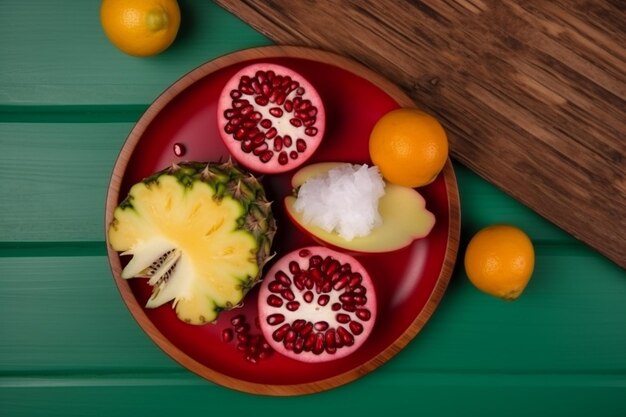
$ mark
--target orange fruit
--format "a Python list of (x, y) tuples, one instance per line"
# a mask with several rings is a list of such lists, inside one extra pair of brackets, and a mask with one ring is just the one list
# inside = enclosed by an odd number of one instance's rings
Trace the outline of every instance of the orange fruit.
[(443, 128), (436, 118), (422, 111), (412, 108), (403, 108), (389, 111), (378, 120), (371, 132), (369, 140), (369, 153), (373, 163), (380, 169), (381, 173), (386, 180), (395, 184), (410, 187), (418, 187), (426, 185), (433, 181), (444, 167), (448, 157), (448, 143), (447, 136)]
[(522, 294), (533, 273), (535, 258), (533, 245), (527, 234), (517, 227), (510, 225), (493, 225), (484, 228), (474, 235), (467, 246), (464, 261), (466, 274), (474, 286), (486, 293), (507, 300), (515, 300)]
[(103, 0), (101, 4), (100, 13), (101, 24), (107, 37), (114, 45), (127, 54), (140, 57), (155, 55), (167, 49), (173, 42), (176, 37), (180, 24), (180, 10), (176, 0)]

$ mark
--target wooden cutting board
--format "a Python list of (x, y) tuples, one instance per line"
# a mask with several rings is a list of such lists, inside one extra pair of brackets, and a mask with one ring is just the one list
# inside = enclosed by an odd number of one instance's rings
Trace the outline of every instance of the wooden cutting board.
[(488, 0), (366, 1), (216, 0), (220, 4), (278, 43), (318, 47), (355, 58), (403, 87), (417, 104), (437, 116), (448, 130), (452, 157), (626, 269), (626, 3), (622, 1), (492, 1)]

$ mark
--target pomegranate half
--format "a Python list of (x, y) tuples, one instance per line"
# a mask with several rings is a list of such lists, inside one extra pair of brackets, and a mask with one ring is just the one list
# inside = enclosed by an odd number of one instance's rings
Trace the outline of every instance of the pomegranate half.
[(276, 351), (293, 359), (305, 362), (323, 362), (342, 358), (356, 351), (368, 338), (373, 328), (377, 312), (376, 294), (371, 278), (363, 266), (352, 256), (320, 246), (310, 246), (293, 251), (277, 261), (265, 276), (260, 288), (258, 303), (261, 330), (271, 347)]
[(299, 166), (309, 159), (321, 143), (325, 129), (325, 111), (321, 98), (313, 85), (298, 73), (286, 67), (269, 63), (256, 63), (245, 67), (232, 76), (223, 88), (218, 104), (217, 115), (218, 127), (223, 141), (233, 157), (241, 164), (258, 173), (279, 173), (288, 171)]

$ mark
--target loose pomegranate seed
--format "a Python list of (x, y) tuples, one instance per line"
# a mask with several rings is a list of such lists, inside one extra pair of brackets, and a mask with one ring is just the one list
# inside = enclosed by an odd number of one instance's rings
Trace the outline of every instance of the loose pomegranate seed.
[(232, 330), (233, 329), (227, 328), (223, 330), (221, 335), (222, 337), (222, 341), (227, 343), (233, 340), (234, 334)]
[(337, 322), (344, 324), (345, 324), (351, 321), (350, 315), (342, 313), (338, 313), (335, 318), (336, 318)]
[(350, 278), (349, 274), (345, 273), (341, 275), (340, 275), (337, 280), (333, 283), (333, 288), (334, 290), (339, 291), (346, 287), (349, 284)]
[(283, 140), (281, 136), (278, 136), (274, 138), (273, 146), (274, 150), (278, 152), (282, 150), (283, 146)]
[(306, 303), (310, 303), (312, 302), (314, 298), (314, 294), (309, 290), (310, 291), (306, 291), (303, 296), (304, 301), (308, 302)]
[(360, 335), (363, 331), (363, 327), (359, 322), (353, 321), (349, 323), (349, 327), (353, 334), (356, 335)]
[(278, 160), (279, 164), (284, 165), (286, 165), (289, 161), (288, 157), (287, 152), (283, 151), (279, 154)]
[(288, 148), (291, 147), (292, 143), (292, 139), (289, 135), (285, 135), (283, 139), (284, 143), (284, 146)]
[(273, 294), (267, 298), (267, 302), (270, 306), (277, 307), (281, 307), (283, 304), (283, 302), (281, 298)]
[(186, 151), (185, 147), (183, 144), (179, 143), (175, 143), (173, 146), (173, 151), (175, 155), (175, 156), (180, 157), (184, 155)]
[(286, 286), (290, 286), (292, 282), (291, 281), (291, 280), (286, 273), (282, 271), (278, 271), (275, 275), (276, 280), (280, 282), (282, 285)]
[(276, 342), (281, 342), (284, 338), (287, 333), (290, 329), (290, 324), (286, 323), (273, 332), (272, 337)]
[(360, 319), (364, 321), (368, 321), (371, 317), (371, 314), (369, 310), (361, 308), (356, 310), (356, 316)]
[(319, 321), (314, 324), (314, 329), (318, 331), (323, 331), (327, 330), (329, 326), (328, 322), (324, 321)]
[(282, 109), (278, 107), (274, 107), (269, 110), (269, 112), (272, 116), (276, 117), (280, 117), (283, 115), (283, 111)]
[(298, 152), (303, 152), (305, 151), (307, 146), (305, 141), (303, 139), (299, 138), (296, 141), (296, 148)]
[(342, 306), (340, 303), (333, 303), (333, 305), (331, 307), (332, 311), (337, 311), (341, 310)]
[(305, 132), (306, 135), (311, 136), (311, 137), (316, 135), (318, 132), (317, 128), (313, 127), (307, 127), (304, 132)]
[(294, 150), (289, 153), (289, 157), (294, 160), (298, 158), (298, 152)]
[(272, 151), (267, 151), (260, 156), (260, 160), (265, 163), (269, 162), (273, 156), (274, 155)]
[(291, 301), (286, 304), (286, 308), (290, 311), (296, 311), (300, 307), (300, 303), (296, 301)]
[(284, 286), (278, 281), (272, 281), (268, 286), (268, 288), (271, 292), (276, 293), (280, 293), (284, 288)]
[(302, 328), (299, 333), (303, 337), (307, 336), (313, 329), (313, 325), (311, 322), (307, 322)]
[(297, 118), (293, 118), (289, 121), (292, 126), (297, 127), (301, 127), (303, 123), (302, 120), (301, 120)]
[(267, 317), (267, 323), (271, 325), (276, 325), (282, 323), (285, 319), (285, 317), (281, 314), (276, 313), (278, 314), (273, 314)]
[(291, 301), (295, 300), (295, 295), (290, 289), (286, 289), (281, 292), (282, 297), (289, 301)]
[(289, 270), (291, 273), (295, 275), (301, 271), (300, 267), (298, 263), (294, 261), (293, 261), (289, 263)]
[(330, 299), (330, 296), (326, 294), (324, 294), (319, 296), (317, 301), (320, 306), (326, 306)]

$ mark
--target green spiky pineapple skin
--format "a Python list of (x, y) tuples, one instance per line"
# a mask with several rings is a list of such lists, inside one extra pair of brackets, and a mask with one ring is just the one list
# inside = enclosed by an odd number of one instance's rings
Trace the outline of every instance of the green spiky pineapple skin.
[[(241, 206), (241, 215), (236, 219), (234, 230), (244, 231), (252, 236), (256, 242), (256, 249), (251, 255), (258, 265), (258, 274), (237, 277), (241, 299), (211, 304), (207, 299), (208, 307), (211, 311), (198, 317), (186, 317), (179, 315), (180, 319), (191, 324), (201, 324), (214, 322), (221, 312), (235, 307), (240, 304), (246, 294), (261, 277), (262, 269), (271, 257), (271, 251), (273, 239), (276, 232), (276, 223), (271, 208), (271, 204), (267, 199), (263, 186), (256, 177), (229, 161), (222, 163), (184, 162), (158, 172), (144, 179), (142, 183), (147, 187), (156, 186), (163, 180), (164, 176), (174, 177), (183, 189), (189, 190), (199, 183), (208, 185), (213, 191), (213, 199), (217, 202), (229, 198), (238, 202)], [(116, 212), (134, 209), (134, 196), (130, 195), (117, 206)], [(114, 218), (109, 229), (109, 233), (117, 228), (117, 217), (114, 212)], [(119, 251), (126, 249), (118, 248), (113, 248)]]

